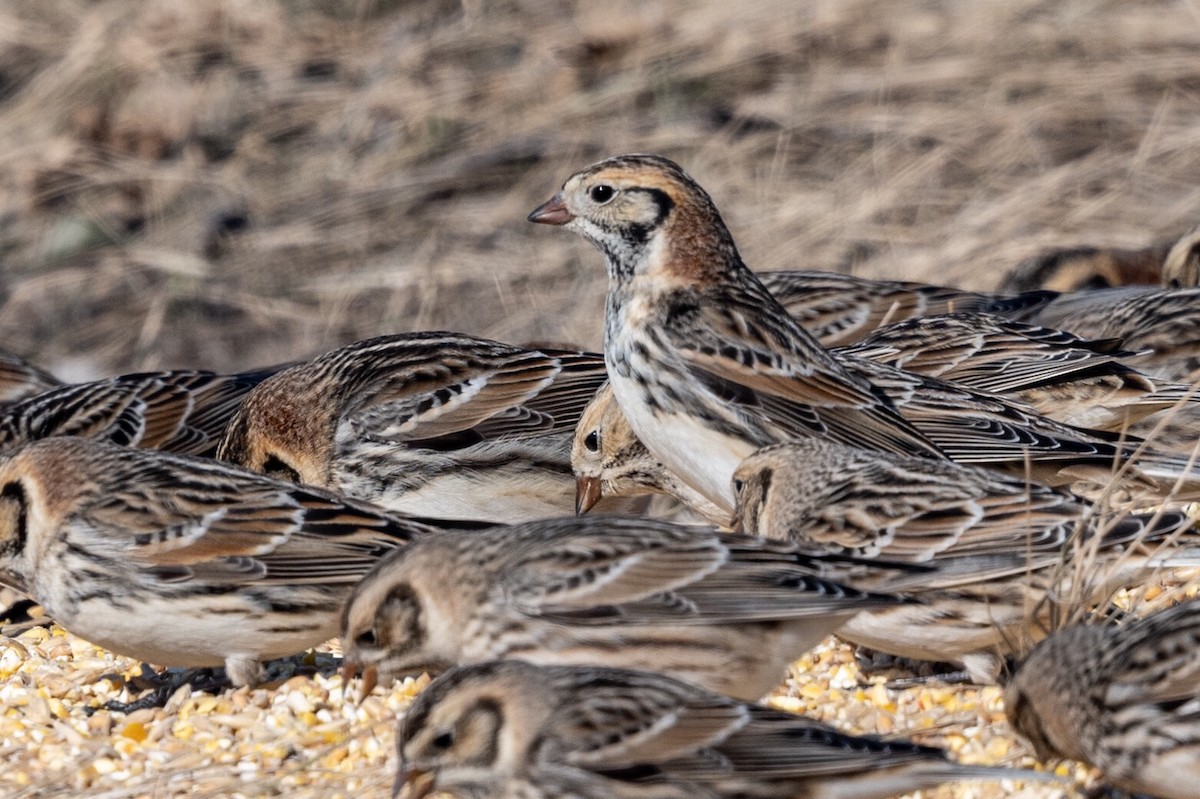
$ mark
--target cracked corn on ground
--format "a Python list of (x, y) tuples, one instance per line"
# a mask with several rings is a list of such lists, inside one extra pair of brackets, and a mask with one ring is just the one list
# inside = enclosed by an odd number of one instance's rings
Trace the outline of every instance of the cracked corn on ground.
[[(393, 742), (395, 719), (427, 681), (423, 678), (379, 689), (359, 703), (357, 680), (347, 688), (340, 675), (296, 676), (270, 688), (229, 690), (216, 696), (179, 688), (162, 708), (131, 712), (86, 711), (112, 700), (128, 700), (115, 675), (134, 677), (141, 665), (93, 646), (56, 627), (30, 629), (14, 639), (0, 638), (0, 763), (0, 796), (18, 798), (87, 795), (109, 799), (129, 797), (249, 797), (272, 796), (370, 799), (388, 797), (395, 769)], [(797, 663), (790, 678), (771, 701), (779, 707), (812, 715), (855, 732), (907, 735), (925, 743), (948, 747), (963, 761), (1028, 766), (1032, 763), (1005, 723), (999, 690), (939, 685), (891, 690), (879, 676), (862, 685), (849, 648), (832, 640)], [(924, 797), (1074, 797), (1069, 786), (966, 783), (923, 793)], [(1086, 771), (1063, 768), (1060, 773), (1084, 780)]]

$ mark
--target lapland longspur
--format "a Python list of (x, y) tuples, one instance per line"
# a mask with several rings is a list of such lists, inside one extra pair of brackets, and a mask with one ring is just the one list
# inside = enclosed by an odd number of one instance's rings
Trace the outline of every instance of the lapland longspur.
[(406, 770), (398, 775), (393, 791), (393, 799), (420, 799), (433, 793), (458, 799), (718, 799), (717, 795), (692, 783), (614, 784), (613, 780), (608, 777), (574, 768), (560, 768), (552, 766), (540, 766), (521, 776), (504, 776), (484, 768), (457, 768), (452, 764), (434, 771)]
[[(618, 799), (669, 797), (788, 799), (827, 797), (882, 799), (956, 780), (1045, 779), (1033, 772), (955, 763), (943, 751), (901, 740), (849, 735), (806, 717), (736, 700), (659, 674), (588, 666), (538, 666), (516, 660), (460, 667), (434, 680), (416, 699), (401, 722), (397, 742), (400, 759), (396, 795), (412, 799), (461, 784), (492, 786), (497, 795), (539, 797), (614, 797)], [(532, 791), (516, 794), (509, 781), (518, 781)]]
[(664, 467), (649, 452), (633, 432), (617, 404), (610, 385), (605, 384), (584, 411), (577, 426), (572, 445), (571, 460), (576, 479), (576, 514), (588, 513), (603, 497), (628, 497), (659, 494), (674, 497), (689, 509), (712, 523), (722, 526), (729, 525), (729, 514)]
[(909, 591), (924, 603), (863, 613), (838, 630), (841, 637), (884, 652), (910, 658), (959, 663), (976, 682), (995, 682), (1001, 665), (996, 656), (1041, 637), (1052, 616), (1074, 603), (1085, 607), (1170, 565), (1200, 564), (1200, 540), (1188, 515), (1177, 511), (1104, 517), (1085, 499), (986, 469), (947, 461), (868, 451), (827, 441), (809, 439), (765, 448), (743, 461), (733, 476), (738, 502), (736, 526), (744, 532), (787, 541), (828, 554), (932, 565), (932, 572), (888, 583), (885, 590)]
[(898, 597), (865, 593), (822, 578), (819, 572), (845, 570), (845, 563), (800, 555), (792, 545), (718, 533), (709, 528), (620, 516), (593, 516), (547, 520), (465, 534), (444, 533), (417, 541), (380, 563), (354, 591), (343, 613), (342, 632), (347, 663), (387, 678), (484, 660), (515, 658), (546, 664), (592, 663), (659, 671), (746, 699), (757, 699), (781, 683), (789, 664), (861, 610), (903, 604)]
[(1200, 287), (1200, 225), (1197, 225), (1180, 237), (1172, 246), (1164, 260), (1162, 268), (1161, 283), (1166, 288)]
[(1111, 431), (1126, 431), (1131, 424), (1160, 411), (1200, 402), (1200, 395), (1188, 386), (1157, 383), (1123, 362), (1140, 354), (1120, 347), (1119, 339), (1086, 339), (1064, 331), (1006, 320), (986, 314), (957, 313), (916, 319), (881, 328), (858, 343), (838, 350), (840, 354), (866, 359), (963, 385), (971, 389), (1002, 394), (1021, 401), (1049, 418), (1075, 426)]
[(1012, 295), (991, 295), (908, 281), (875, 280), (823, 271), (762, 271), (756, 274), (763, 284), (796, 321), (826, 347), (845, 345), (859, 341), (877, 329), (911, 319), (954, 313), (977, 313), (1021, 320), (1055, 298), (1055, 292), (1035, 291)]
[[(961, 368), (965, 379), (1007, 386), (1029, 386), (1027, 396), (1052, 414), (1070, 415), (1120, 430), (1144, 414), (1168, 410), (1172, 417), (1161, 422), (1154, 415), (1129, 429), (1151, 436), (1156, 447), (1188, 453), (1197, 441), (1188, 420), (1195, 420), (1196, 397), (1180, 386), (1158, 390), (1141, 376), (1108, 359), (1108, 343), (1092, 342), (1098, 351), (1070, 345), (1073, 335), (1046, 330), (1045, 337), (1065, 341), (1064, 364), (1056, 364), (1060, 350), (1057, 345), (1043, 345), (1043, 336), (1029, 340), (1003, 332), (1010, 323), (957, 324), (955, 317), (939, 317), (891, 325), (849, 349), (860, 350), (865, 357), (897, 359), (920, 370), (940, 371)], [(577, 512), (585, 512), (601, 497), (623, 497), (657, 493), (667, 494), (715, 524), (728, 526), (730, 515), (663, 466), (638, 439), (617, 404), (609, 385), (599, 392), (582, 415), (572, 444), (572, 464), (577, 480)], [(993, 346), (1004, 347), (1003, 338), (1018, 352), (1012, 355), (991, 352)], [(967, 354), (984, 349), (980, 364), (974, 364)], [(936, 329), (926, 340), (919, 332), (930, 325)], [(995, 327), (995, 336), (982, 328)]]
[[(787, 312), (744, 264), (712, 200), (677, 164), (659, 156), (631, 155), (608, 159), (571, 176), (557, 194), (529, 215), (530, 221), (567, 226), (600, 247), (609, 273), (604, 356), (616, 398), (636, 435), (666, 467), (727, 512), (734, 508), (729, 479), (740, 461), (761, 446), (798, 437), (825, 437), (867, 449), (1021, 467), (1032, 460), (1050, 480), (1068, 467), (1073, 477), (1086, 468), (1110, 480), (1114, 462), (1130, 457), (1135, 449), (1047, 419), (1023, 405), (874, 362), (825, 351)], [(1172, 455), (1141, 456), (1140, 472), (1169, 486), (1191, 467), (1186, 460)]]
[(1191, 385), (1200, 382), (1200, 288), (1161, 289), (1130, 286), (1064, 295), (1038, 311), (1034, 317), (1035, 323), (1097, 337), (1119, 338), (1125, 348), (1142, 353), (1128, 362), (1151, 377)]
[(1019, 666), (1005, 689), (1005, 707), (1012, 726), (1032, 743), (1040, 759), (1072, 758), (1100, 768), (1108, 782), (1125, 791), (1170, 799), (1197, 799), (1200, 795), (1200, 601), (1191, 600), (1120, 626), (1096, 624), (1075, 625), (1058, 631), (1039, 644)]
[(29, 595), (69, 631), (115, 652), (163, 665), (194, 666), (224, 665), (233, 684), (251, 684), (259, 678), (261, 660), (297, 653), (336, 636), (339, 606), (354, 585), (380, 557), (436, 527), (384, 513), (373, 506), (311, 488), (282, 482), (213, 460), (120, 446), (103, 441), (64, 437), (38, 440), (0, 459), (0, 582)]
[(385, 336), (355, 343), (282, 371), (253, 390), (230, 425), (217, 457), (273, 476), (329, 488), (402, 512), (427, 516), (514, 522), (570, 513), (574, 489), (570, 460), (571, 435), (582, 411), (606, 378), (602, 356), (581, 352), (527, 349), (459, 334), (432, 332)]
[(205, 371), (184, 370), (128, 374), (90, 382), (61, 386), (5, 407), (0, 415), (0, 450), (13, 449), (31, 441), (54, 436), (73, 436), (102, 439), (123, 445), (208, 456), (213, 455), (228, 423), (248, 392), (276, 370), (266, 369), (224, 376)]

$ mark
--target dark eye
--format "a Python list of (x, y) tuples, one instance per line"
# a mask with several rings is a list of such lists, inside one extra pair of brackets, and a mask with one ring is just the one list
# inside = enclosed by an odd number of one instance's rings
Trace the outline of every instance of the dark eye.
[(453, 731), (448, 730), (441, 733), (433, 739), (432, 744), (435, 748), (446, 750), (452, 747), (455, 739)]
[(599, 431), (593, 429), (584, 439), (584, 447), (591, 452), (598, 452), (600, 446)]
[(371, 628), (358, 635), (355, 639), (355, 643), (357, 646), (372, 647), (377, 644), (377, 637), (373, 628)]
[(287, 464), (276, 455), (272, 454), (266, 460), (263, 465), (263, 473), (270, 477), (281, 480), (297, 483), (301, 483), (302, 481), (297, 470)]
[(7, 557), (18, 557), (22, 555), (27, 542), (27, 498), (21, 482), (11, 482), (4, 485), (0, 492), (0, 537), (3, 541), (0, 551)]
[(733, 486), (735, 493), (739, 494), (743, 491), (745, 484), (743, 480), (739, 479), (733, 479)]
[(592, 200), (597, 203), (602, 204), (606, 203), (612, 199), (616, 194), (616, 190), (611, 186), (604, 184), (600, 184), (591, 188), (589, 194)]

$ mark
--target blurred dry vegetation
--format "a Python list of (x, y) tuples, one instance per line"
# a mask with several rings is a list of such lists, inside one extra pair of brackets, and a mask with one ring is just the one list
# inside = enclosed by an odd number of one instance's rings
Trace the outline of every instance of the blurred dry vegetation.
[(6, 0), (0, 7), (0, 259), (4, 275), (0, 343), (72, 378), (154, 367), (243, 368), (302, 356), (370, 335), (419, 328), (449, 328), (516, 341), (570, 341), (598, 347), (604, 281), (599, 256), (570, 234), (529, 225), (522, 218), (578, 167), (619, 151), (656, 151), (677, 159), (713, 194), (755, 269), (805, 267), (994, 287), (1013, 264), (1050, 246), (1086, 243), (1141, 247), (1193, 226), (1200, 198), (1200, 8), (1189, 2), (845, 0), (671, 2), (526, 0)]
[[(599, 256), (570, 234), (525, 223), (524, 216), (577, 168), (612, 153), (652, 150), (677, 159), (714, 195), (751, 265), (758, 269), (817, 268), (992, 288), (1015, 263), (1053, 246), (1087, 244), (1139, 247), (1172, 237), (1200, 220), (1200, 8), (1194, 3), (1115, 0), (890, 0), (678, 0), (0, 0), (0, 343), (72, 379), (157, 367), (242, 368), (306, 356), (371, 334), (443, 327), (514, 341), (558, 341), (599, 347), (604, 280)], [(384, 794), (391, 772), (376, 767), (368, 776)], [(34, 784), (23, 796), (50, 795)]]

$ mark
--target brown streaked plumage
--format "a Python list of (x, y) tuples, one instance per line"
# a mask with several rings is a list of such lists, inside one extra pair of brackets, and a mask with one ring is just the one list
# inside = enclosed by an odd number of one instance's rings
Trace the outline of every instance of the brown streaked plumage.
[(756, 272), (757, 277), (788, 313), (825, 347), (853, 344), (880, 328), (911, 319), (947, 314), (974, 313), (1021, 320), (1055, 298), (1055, 292), (1037, 291), (1014, 295), (986, 294), (908, 281), (876, 280), (828, 272), (795, 270)]
[(609, 778), (570, 768), (539, 767), (526, 776), (510, 777), (471, 767), (440, 769), (435, 773), (413, 769), (398, 773), (392, 799), (422, 799), (434, 792), (459, 799), (719, 799), (716, 795), (692, 783), (623, 784), (617, 789)]
[(1130, 286), (1064, 295), (1037, 312), (1032, 321), (1039, 324), (1096, 337), (1120, 339), (1125, 348), (1143, 353), (1128, 360), (1129, 364), (1154, 378), (1190, 385), (1200, 382), (1200, 288), (1162, 289)]
[[(659, 461), (718, 506), (732, 511), (731, 475), (739, 462), (758, 447), (794, 438), (822, 437), (869, 449), (1023, 468), (1032, 461), (1041, 479), (1069, 482), (1084, 471), (1110, 481), (1113, 463), (1131, 458), (1136, 446), (1113, 443), (1112, 437), (1055, 423), (1021, 404), (873, 362), (825, 351), (783, 308), (744, 264), (712, 200), (677, 164), (659, 156), (633, 155), (611, 158), (571, 176), (555, 196), (529, 215), (531, 221), (566, 225), (602, 249), (609, 273), (604, 354), (615, 396), (636, 435)], [(1191, 466), (1175, 455), (1141, 454), (1137, 476), (1159, 481), (1156, 490), (1167, 491)]]
[(591, 663), (659, 671), (746, 699), (758, 699), (780, 683), (789, 664), (861, 610), (903, 604), (896, 596), (864, 593), (824, 578), (821, 573), (845, 573), (845, 561), (810, 558), (789, 544), (719, 533), (712, 529), (630, 517), (594, 515), (578, 518), (549, 519), (486, 531), (432, 535), (380, 563), (358, 586), (344, 608), (342, 631), (346, 662), (388, 678), (485, 660), (514, 658), (541, 663)]
[(435, 526), (385, 513), (368, 504), (261, 476), (214, 460), (119, 446), (103, 441), (66, 437), (37, 440), (0, 459), (0, 581), (29, 595), (65, 628), (112, 651), (166, 666), (224, 666), (235, 685), (257, 681), (260, 660), (294, 654), (335, 636), (340, 604), (359, 579), (379, 558)]
[(969, 465), (864, 450), (812, 439), (767, 447), (743, 461), (733, 477), (738, 499), (737, 528), (745, 532), (787, 541), (827, 554), (932, 566), (932, 571), (882, 585), (920, 597), (924, 604), (865, 612), (838, 631), (847, 640), (898, 656), (959, 663), (979, 682), (995, 682), (1000, 664), (996, 657), (1039, 637), (1051, 617), (1106, 599), (1115, 589), (1135, 585), (1164, 565), (1200, 564), (1200, 541), (1187, 514), (1174, 510), (1124, 516), (1103, 515), (1088, 501), (1050, 488)]
[(1161, 280), (1162, 285), (1167, 288), (1195, 287), (1200, 285), (1200, 225), (1197, 225), (1183, 235), (1172, 245), (1163, 262)]
[(1129, 429), (1130, 434), (1146, 440), (1148, 444), (1158, 450), (1175, 452), (1190, 457), (1195, 451), (1200, 456), (1200, 407), (1193, 403), (1187, 403), (1133, 423)]
[(1086, 246), (1058, 249), (1027, 259), (1012, 269), (1003, 282), (1001, 291), (1026, 292), (1042, 289), (1060, 293), (1081, 292), (1125, 286), (1143, 286), (1160, 285), (1170, 288), (1197, 286), (1200, 281), (1200, 226), (1196, 226), (1173, 241), (1164, 240), (1144, 248), (1133, 249)]
[(1197, 799), (1200, 795), (1200, 601), (1192, 600), (1119, 626), (1098, 624), (1077, 625), (1060, 630), (1039, 644), (1018, 667), (1005, 689), (1005, 708), (1012, 726), (1032, 743), (1040, 760), (1063, 758), (1080, 760), (1101, 769), (1107, 782), (1125, 791), (1170, 799)]
[(668, 495), (677, 499), (693, 512), (719, 526), (729, 526), (729, 514), (699, 493), (653, 458), (633, 432), (617, 404), (610, 385), (605, 384), (581, 415), (572, 444), (572, 465), (576, 478), (576, 513), (587, 513), (604, 497), (628, 497), (656, 494)]
[(247, 393), (277, 369), (267, 369), (229, 375), (193, 370), (135, 373), (84, 383), (61, 386), (5, 407), (0, 414), (0, 450), (16, 448), (31, 441), (54, 436), (75, 436), (107, 440), (122, 445), (212, 457), (228, 423)]
[(1064, 293), (1131, 285), (1155, 285), (1161, 281), (1163, 261), (1172, 245), (1166, 242), (1148, 248), (1136, 249), (1104, 248), (1089, 246), (1062, 248), (1034, 256), (1014, 266), (999, 287), (1001, 292), (1024, 292), (1042, 290)]
[(849, 735), (814, 720), (759, 705), (740, 702), (658, 674), (596, 667), (541, 667), (514, 660), (459, 668), (436, 679), (418, 696), (400, 724), (397, 741), (400, 758), (397, 795), (410, 799), (456, 784), (490, 784), (501, 795), (510, 795), (512, 781), (533, 787), (534, 792), (519, 796), (552, 798), (608, 796), (617, 799), (694, 796), (706, 799), (882, 799), (955, 780), (1046, 779), (1032, 772), (954, 763), (943, 751), (901, 740)]
[(580, 414), (606, 376), (601, 356), (582, 352), (527, 349), (455, 333), (429, 332), (386, 336), (354, 343), (278, 373), (251, 393), (230, 425), (218, 456), (266, 474), (335, 489), (404, 513), (451, 518), (475, 518), (506, 522), (570, 513), (574, 485), (570, 469), (570, 439)]
[[(962, 369), (963, 377), (998, 387), (1033, 386), (1022, 393), (1050, 415), (1080, 415), (1122, 431), (1135, 419), (1166, 408), (1167, 414), (1146, 418), (1129, 429), (1138, 436), (1154, 434), (1153, 447), (1188, 454), (1196, 443), (1196, 433), (1187, 423), (1196, 416), (1194, 396), (1182, 387), (1157, 388), (1109, 357), (1121, 353), (1112, 342), (1092, 342), (1050, 329), (1029, 327), (1034, 336), (1025, 338), (1025, 326), (987, 318), (978, 322), (965, 315), (956, 316), (914, 320), (885, 328), (858, 344), (841, 351), (857, 350), (864, 356), (893, 360), (938, 375)], [(577, 512), (585, 512), (601, 497), (624, 497), (655, 493), (668, 494), (716, 525), (729, 525), (729, 515), (664, 467), (636, 437), (617, 404), (609, 386), (600, 390), (582, 416), (572, 446), (572, 463), (577, 479)], [(929, 326), (935, 327), (929, 336), (923, 334)], [(980, 364), (973, 358), (981, 351)], [(1066, 381), (1056, 388), (1055, 379)]]
[(1116, 432), (1128, 430), (1129, 425), (1152, 414), (1179, 405), (1200, 402), (1198, 394), (1185, 385), (1157, 384), (1123, 362), (1140, 354), (1121, 348), (1119, 339), (1085, 339), (1068, 332), (1006, 320), (986, 314), (958, 313), (951, 315), (918, 318), (881, 328), (856, 344), (839, 349), (839, 353), (878, 362), (985, 391), (1013, 397), (1046, 416), (1071, 425)]

